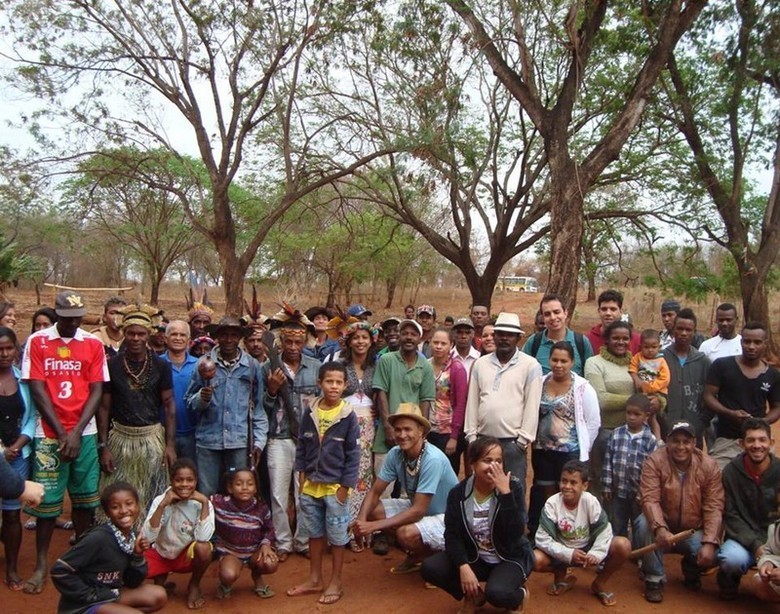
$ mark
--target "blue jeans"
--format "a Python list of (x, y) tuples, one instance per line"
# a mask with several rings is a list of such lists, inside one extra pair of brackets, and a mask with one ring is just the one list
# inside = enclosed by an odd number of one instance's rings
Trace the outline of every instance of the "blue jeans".
[(754, 555), (746, 549), (738, 542), (728, 538), (721, 546), (716, 557), (719, 565), (718, 584), (721, 588), (737, 588), (741, 580), (741, 576), (747, 573), (750, 568), (756, 564), (756, 559)]
[(245, 447), (233, 449), (222, 450), (210, 449), (196, 446), (196, 458), (198, 470), (198, 490), (203, 494), (209, 497), (217, 492), (224, 473), (230, 469), (248, 468), (247, 451)]
[(307, 534), (312, 538), (321, 538), (326, 537), (329, 544), (333, 546), (346, 546), (349, 542), (348, 530), (350, 518), (348, 499), (342, 504), (335, 495), (327, 495), (320, 498), (316, 498), (301, 492), (299, 499), (301, 518), (305, 526)]
[(515, 439), (507, 438), (500, 438), (503, 454), (503, 468), (506, 473), (511, 472), (512, 476), (518, 477), (524, 485), (527, 471), (527, 450), (520, 447)]
[(194, 461), (196, 460), (196, 451), (195, 434), (194, 431), (192, 433), (183, 435), (175, 435), (175, 451), (178, 458), (188, 458)]
[[(702, 545), (702, 530), (697, 530), (691, 537), (675, 544), (666, 552), (682, 554), (683, 558), (681, 563), (684, 578), (698, 577), (704, 570), (697, 565), (696, 560), (697, 555)], [(642, 571), (646, 582), (666, 582), (663, 559), (664, 551), (656, 550), (642, 556)], [(638, 544), (643, 546), (655, 543), (655, 537), (643, 513), (635, 521)]]
[(619, 536), (628, 537), (628, 528), (630, 523), (632, 530), (632, 549), (640, 548), (637, 538), (637, 526), (636, 519), (641, 513), (641, 507), (636, 497), (630, 498), (626, 498), (614, 497), (611, 502), (612, 520), (612, 527), (614, 535)]

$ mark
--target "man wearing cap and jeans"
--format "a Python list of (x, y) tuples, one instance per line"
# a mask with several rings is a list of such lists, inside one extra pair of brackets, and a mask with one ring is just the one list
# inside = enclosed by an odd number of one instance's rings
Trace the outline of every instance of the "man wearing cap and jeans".
[(471, 367), (481, 355), (480, 353), (473, 345), (475, 334), (475, 328), (470, 318), (458, 318), (454, 323), (452, 329), (452, 334), (454, 343), (451, 351), (451, 355), (453, 360), (462, 364), (466, 370), (467, 375), (470, 375)]
[[(391, 573), (400, 574), (416, 571), (426, 557), (436, 551), (444, 551), (444, 515), (449, 491), (459, 482), (444, 452), (424, 440), (431, 426), (417, 406), (406, 405), (389, 417), (397, 444), (388, 453), (384, 464), (362, 504), (357, 519), (352, 526), (355, 537), (359, 540), (364, 539), (379, 531), (394, 533), (400, 547), (408, 553), (407, 559), (391, 569)], [(379, 499), (393, 481), (399, 483), (404, 498)]]
[(81, 296), (71, 290), (57, 295), (55, 308), (58, 318), (57, 324), (29, 336), (22, 364), (22, 379), (27, 380), (40, 417), (36, 429), (33, 480), (45, 486), (45, 495), (40, 505), (27, 511), (38, 518), (36, 530), (37, 560), (32, 577), (25, 583), (24, 592), (36, 595), (42, 591), (46, 580), (48, 551), (57, 516), (61, 513), (66, 487), (70, 496), (75, 533), (78, 538), (92, 523), (94, 510), (99, 504), (99, 470), (95, 414), (100, 404), (103, 385), (109, 378), (103, 344), (98, 338), (78, 327), (87, 311)]
[(417, 349), (427, 358), (431, 357), (432, 353), (430, 345), (430, 341), (436, 324), (436, 310), (432, 305), (424, 304), (418, 307), (416, 313), (416, 320), (419, 324), (422, 330), (421, 339)]
[[(256, 466), (267, 439), (268, 429), (268, 419), (261, 405), (265, 389), (265, 385), (259, 363), (240, 348), (239, 343), (246, 333), (245, 329), (235, 317), (224, 317), (210, 331), (219, 344), (210, 353), (200, 358), (186, 394), (190, 408), (199, 415), (196, 431), (196, 452), (198, 471), (198, 490), (208, 497), (216, 493), (222, 475), (230, 468), (245, 468), (251, 465)], [(210, 361), (217, 367), (214, 377), (205, 379), (201, 372), (201, 366)], [(253, 442), (250, 450), (250, 427)], [(250, 464), (249, 453), (253, 458)]]
[(527, 465), (527, 446), (534, 441), (537, 430), (542, 389), (542, 375), (539, 363), (519, 350), (517, 346), (522, 333), (518, 315), (511, 313), (500, 313), (495, 324), (496, 351), (480, 358), (473, 364), (469, 389), (464, 428), (468, 442), (472, 442), (479, 436), (494, 436), (502, 442), (505, 470), (521, 480), (525, 480)]
[[(659, 448), (648, 457), (642, 468), (639, 493), (643, 512), (636, 520), (637, 542), (643, 545), (655, 544), (659, 548), (642, 556), (642, 570), (645, 582), (645, 597), (648, 602), (659, 603), (663, 600), (663, 585), (666, 581), (663, 556), (666, 551), (684, 555), (681, 562), (685, 586), (693, 591), (701, 588), (701, 572), (717, 565), (717, 555), (720, 542), (725, 501), (720, 469), (715, 461), (696, 447), (696, 430), (690, 422), (680, 421), (672, 425), (664, 447)], [(672, 535), (690, 529), (694, 530), (693, 535), (673, 544), (670, 540)]]

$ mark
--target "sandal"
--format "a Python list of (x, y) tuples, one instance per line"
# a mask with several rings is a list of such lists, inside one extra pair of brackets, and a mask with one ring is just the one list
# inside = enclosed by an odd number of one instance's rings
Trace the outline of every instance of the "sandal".
[(231, 598), (232, 594), (232, 587), (226, 586), (219, 582), (217, 589), (216, 598), (221, 600), (225, 600)]
[(267, 599), (271, 598), (275, 596), (275, 593), (268, 584), (262, 586), (253, 588), (253, 592), (262, 599)]
[(350, 550), (354, 553), (359, 553), (364, 551), (364, 547), (360, 545), (359, 545), (357, 541), (353, 539), (351, 539), (349, 543)]
[(614, 593), (605, 591), (599, 591), (593, 590), (594, 596), (599, 600), (602, 605), (606, 607), (610, 607), (616, 605), (616, 601)]
[(402, 562), (398, 565), (395, 566), (390, 569), (390, 573), (397, 575), (409, 574), (411, 573), (418, 572), (422, 566), (422, 562), (416, 562), (412, 561), (407, 558)]
[(573, 588), (576, 583), (577, 579), (573, 574), (569, 574), (560, 582), (553, 582), (549, 589), (547, 590), (547, 594), (551, 596), (561, 596)]

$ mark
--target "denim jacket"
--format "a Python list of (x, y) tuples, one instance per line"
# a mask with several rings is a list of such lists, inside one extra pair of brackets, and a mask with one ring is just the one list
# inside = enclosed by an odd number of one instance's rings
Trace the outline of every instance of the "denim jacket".
[[(300, 425), (305, 411), (310, 408), (313, 401), (320, 393), (318, 383), (319, 369), (321, 364), (318, 360), (302, 354), (300, 364), (293, 381), (288, 372), (287, 377), (292, 393), (293, 410)], [(288, 416), (283, 405), (281, 395), (271, 396), (266, 391), (263, 398), (263, 404), (269, 420), (269, 437), (273, 439), (287, 439), (292, 438)], [(265, 384), (271, 371), (270, 361), (266, 360), (262, 366), (262, 377)]]
[(260, 364), (246, 352), (242, 351), (238, 362), (229, 371), (218, 359), (218, 348), (214, 348), (209, 355), (217, 366), (217, 373), (209, 383), (213, 390), (212, 398), (207, 405), (200, 399), (200, 391), (206, 384), (196, 367), (185, 395), (189, 408), (199, 416), (196, 431), (196, 444), (201, 447), (217, 450), (234, 449), (248, 447), (248, 431), (250, 388), (254, 403), (253, 418), (253, 427), (254, 447), (261, 449), (265, 447), (268, 431), (268, 419), (261, 405), (265, 389), (265, 381), (262, 376)]

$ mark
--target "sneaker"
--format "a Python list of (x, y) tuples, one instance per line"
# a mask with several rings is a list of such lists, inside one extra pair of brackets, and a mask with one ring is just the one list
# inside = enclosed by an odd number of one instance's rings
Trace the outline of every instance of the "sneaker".
[(687, 589), (693, 591), (700, 591), (702, 586), (701, 580), (699, 575), (691, 575), (687, 576), (684, 576), (683, 582), (683, 586)]
[(389, 554), (389, 540), (387, 535), (381, 533), (374, 538), (372, 550), (374, 554), (382, 556)]
[(645, 581), (645, 590), (644, 595), (647, 602), (654, 603), (661, 603), (663, 600), (663, 586), (661, 582), (657, 582)]

